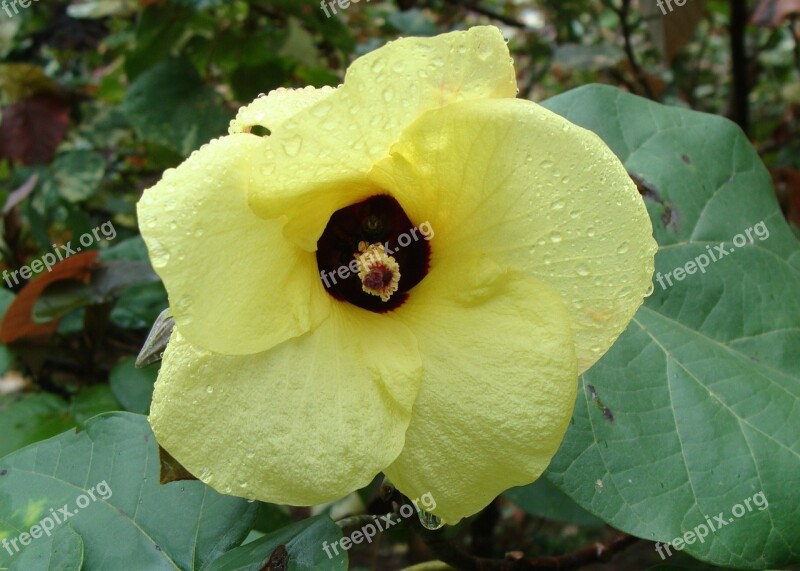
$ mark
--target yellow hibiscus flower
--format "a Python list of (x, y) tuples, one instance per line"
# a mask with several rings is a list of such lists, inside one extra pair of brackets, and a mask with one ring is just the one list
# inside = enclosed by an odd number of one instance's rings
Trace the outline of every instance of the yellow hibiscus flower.
[[(623, 166), (598, 137), (529, 101), (517, 100), (514, 68), (506, 45), (496, 27), (479, 27), (425, 39), (403, 38), (354, 61), (339, 88), (277, 90), (241, 109), (227, 135), (204, 146), (144, 193), (137, 210), (153, 265), (166, 285), (176, 326), (164, 356), (149, 418), (159, 443), (188, 470), (220, 492), (282, 504), (309, 505), (333, 500), (366, 485), (381, 471), (409, 498), (429, 493), (436, 499), (435, 514), (450, 524), (477, 512), (505, 489), (534, 481), (545, 469), (564, 436), (576, 397), (577, 377), (609, 348), (635, 313), (651, 283), (655, 245), (647, 212)], [(256, 126), (268, 129), (268, 137), (252, 133)]]

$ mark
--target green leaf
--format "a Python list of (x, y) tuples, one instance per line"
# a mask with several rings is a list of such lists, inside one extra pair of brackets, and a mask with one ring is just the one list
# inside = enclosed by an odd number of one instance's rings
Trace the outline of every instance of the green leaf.
[(31, 541), (31, 545), (12, 560), (8, 571), (81, 571), (84, 559), (83, 542), (80, 536), (73, 529), (68, 523), (59, 528)]
[[(241, 542), (252, 527), (257, 507), (242, 499), (221, 495), (199, 481), (159, 485), (159, 465), (157, 445), (145, 417), (128, 413), (113, 413), (93, 418), (87, 423), (85, 433), (68, 432), (0, 459), (0, 538), (11, 539), (46, 518), (63, 506), (73, 515), (66, 521), (81, 537), (85, 546), (83, 571), (107, 571), (112, 569), (181, 570), (208, 569), (210, 562)], [(11, 558), (5, 550), (0, 550), (0, 568), (7, 566)]]
[(116, 299), (128, 288), (145, 286), (156, 283), (160, 289), (160, 282), (149, 262), (115, 260), (100, 263), (93, 269), (90, 283), (73, 280), (66, 280), (55, 282), (47, 287), (37, 299), (33, 309), (33, 318), (38, 323), (44, 323), (63, 316), (77, 308), (93, 305), (105, 304)]
[[(800, 308), (800, 250), (776, 203), (769, 175), (745, 136), (733, 123), (719, 117), (663, 106), (607, 87), (589, 86), (552, 98), (544, 106), (601, 135), (639, 182), (661, 247), (656, 259), (656, 281), (662, 281), (611, 350), (582, 379), (573, 423), (547, 477), (583, 507), (619, 529), (647, 539), (671, 541), (720, 514), (730, 523), (684, 548), (692, 556), (721, 566), (761, 569), (800, 560), (800, 516), (795, 475), (800, 474), (800, 417), (797, 413), (800, 394)], [(687, 264), (721, 245), (732, 252), (689, 275)], [(590, 383), (615, 418), (611, 423), (585, 389)], [(762, 491), (770, 507), (753, 510), (753, 496)], [(686, 275), (673, 274), (678, 267), (687, 269)], [(746, 512), (735, 518), (736, 505)], [(662, 277), (670, 273), (671, 285)]]
[(586, 526), (602, 526), (603, 522), (588, 513), (546, 479), (542, 478), (527, 486), (511, 488), (502, 495), (515, 503), (527, 513), (535, 516), (566, 523), (573, 523)]
[(85, 421), (95, 415), (117, 409), (118, 405), (107, 387), (99, 386), (85, 389), (76, 395), (70, 403), (52, 393), (42, 393), (19, 396), (0, 397), (0, 457), (4, 456), (28, 445), (51, 437), (73, 428), (82, 426)]
[(318, 516), (291, 525), (228, 552), (217, 560), (210, 566), (209, 571), (261, 571), (272, 554), (280, 545), (284, 545), (289, 555), (289, 570), (294, 571), (315, 571), (321, 569), (328, 571), (346, 570), (348, 566), (347, 552), (337, 545), (338, 555), (329, 550), (333, 557), (329, 558), (322, 547), (338, 542), (342, 537), (342, 529), (326, 516)]
[(77, 202), (85, 200), (92, 196), (98, 188), (105, 172), (105, 162), (102, 156), (94, 151), (86, 150), (75, 150), (59, 154), (52, 165), (53, 179), (60, 195), (70, 202)]
[(211, 139), (224, 133), (232, 116), (211, 87), (205, 85), (192, 65), (186, 61), (172, 59), (162, 63), (138, 77), (131, 85), (123, 104), (123, 110), (138, 136), (146, 141), (166, 146), (186, 156)]
[(152, 397), (153, 389), (158, 373), (158, 365), (152, 365), (142, 368), (135, 368), (135, 358), (127, 358), (112, 369), (110, 375), (110, 387), (117, 399), (125, 410), (136, 413), (148, 414)]

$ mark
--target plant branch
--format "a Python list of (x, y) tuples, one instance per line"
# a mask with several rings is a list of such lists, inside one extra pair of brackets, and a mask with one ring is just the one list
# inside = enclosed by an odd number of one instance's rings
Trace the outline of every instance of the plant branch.
[(494, 11), (488, 8), (482, 6), (477, 2), (469, 0), (445, 0), (445, 2), (465, 9), (498, 21), (509, 26), (527, 30), (528, 28), (525, 24), (511, 17)]
[(731, 71), (732, 76), (731, 117), (743, 130), (747, 134), (749, 130), (749, 101), (750, 83), (748, 77), (749, 65), (745, 42), (745, 37), (748, 14), (747, 0), (731, 0), (730, 31)]
[(650, 99), (655, 99), (654, 93), (646, 79), (636, 57), (632, 42), (632, 34), (633, 30), (629, 19), (631, 4), (631, 0), (622, 0), (621, 6), (617, 7), (609, 0), (603, 3), (615, 12), (619, 20), (624, 43), (624, 48), (630, 67), (637, 82), (646, 96)]

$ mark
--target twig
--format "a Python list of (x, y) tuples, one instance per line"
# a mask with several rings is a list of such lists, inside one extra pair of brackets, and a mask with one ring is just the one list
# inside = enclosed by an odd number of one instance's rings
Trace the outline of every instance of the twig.
[(616, 8), (610, 0), (604, 3), (612, 9), (618, 17), (624, 42), (624, 50), (634, 76), (646, 96), (650, 99), (655, 99), (654, 93), (646, 79), (636, 57), (632, 42), (632, 27), (629, 21), (630, 8), (631, 0), (622, 0), (620, 8)]
[(468, 10), (485, 16), (503, 23), (509, 26), (527, 30), (529, 28), (523, 23), (515, 19), (482, 6), (479, 3), (468, 0), (445, 0), (445, 2)]
[(742, 129), (747, 134), (749, 130), (749, 98), (750, 86), (748, 76), (749, 66), (745, 43), (745, 35), (748, 18), (747, 0), (731, 0), (730, 33), (731, 65), (732, 80), (731, 117)]

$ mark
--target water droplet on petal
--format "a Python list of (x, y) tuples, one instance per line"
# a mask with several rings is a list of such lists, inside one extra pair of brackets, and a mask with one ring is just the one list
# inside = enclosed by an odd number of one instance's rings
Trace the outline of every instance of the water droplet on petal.
[(302, 138), (298, 135), (294, 135), (283, 142), (283, 147), (286, 154), (292, 157), (298, 154), (302, 146)]
[(562, 241), (563, 237), (562, 236), (559, 232), (552, 232), (550, 235), (550, 241), (554, 243), (558, 243)]
[(590, 274), (590, 270), (588, 266), (584, 263), (582, 263), (577, 266), (576, 270), (579, 276), (583, 276), (584, 277), (589, 275)]
[(654, 286), (652, 282), (651, 282), (648, 287), (644, 295), (645, 297), (649, 297), (654, 291)]
[(552, 168), (554, 164), (552, 160), (546, 159), (542, 161), (541, 160), (540, 165), (541, 167), (547, 169)]
[(553, 202), (551, 206), (553, 210), (560, 210), (564, 208), (566, 203), (562, 200), (558, 200), (554, 202)]
[(616, 250), (618, 254), (624, 254), (629, 250), (629, 246), (628, 242), (623, 242)]
[(389, 89), (385, 89), (383, 93), (383, 97), (386, 102), (389, 102), (393, 100), (394, 94), (393, 90)]
[(441, 529), (445, 525), (443, 521), (437, 516), (429, 513), (423, 510), (419, 510), (418, 515), (420, 522), (422, 526), (429, 530), (436, 530)]
[(154, 268), (162, 268), (169, 262), (170, 254), (166, 248), (164, 248), (162, 244), (155, 239), (151, 238), (148, 244), (151, 261)]

